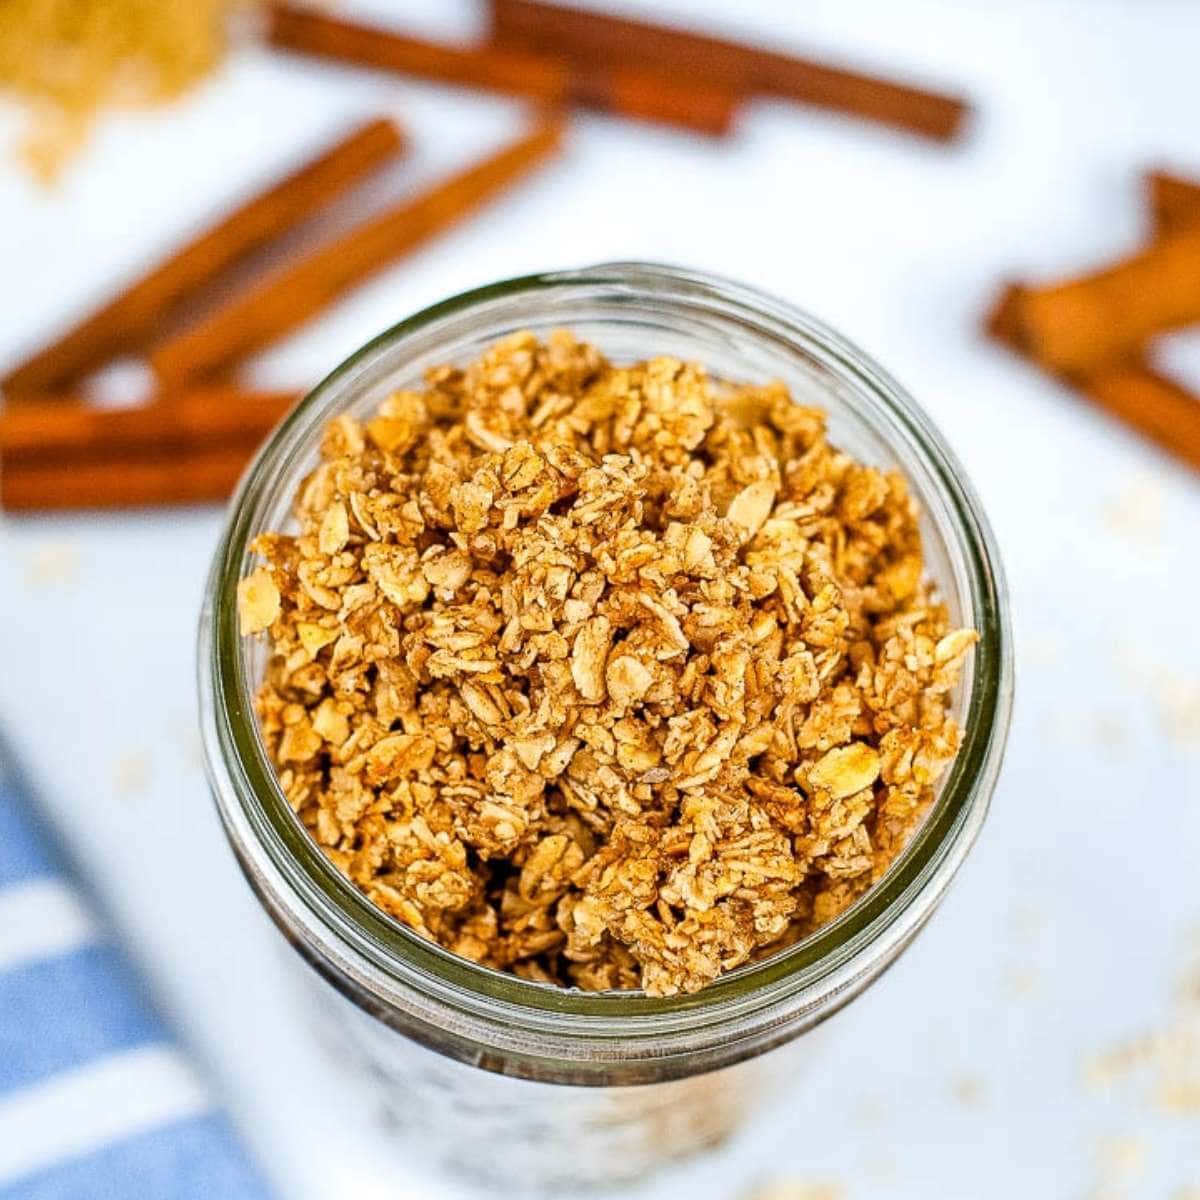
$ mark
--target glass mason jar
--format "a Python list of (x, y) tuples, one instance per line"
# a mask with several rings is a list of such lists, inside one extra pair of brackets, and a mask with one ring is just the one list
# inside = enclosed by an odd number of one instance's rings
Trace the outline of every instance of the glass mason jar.
[[(640, 1176), (657, 1164), (716, 1142), (771, 1092), (771, 1077), (794, 1072), (813, 1041), (804, 1035), (867, 987), (898, 956), (934, 911), (981, 827), (1001, 762), (1012, 695), (1011, 641), (1002, 576), (991, 532), (960, 467), (932, 425), (905, 391), (863, 353), (814, 319), (770, 297), (728, 281), (656, 265), (617, 264), (508, 280), (456, 296), (407, 319), (372, 341), (319, 384), (270, 437), (240, 485), (213, 565), (201, 624), (199, 658), (203, 731), (210, 780), (229, 839), (261, 903), (305, 961), (340, 1038), (340, 1051), (420, 1151), (504, 1185), (563, 1187)], [(981, 634), (954, 701), (964, 740), (930, 813), (883, 879), (837, 919), (772, 957), (743, 966), (694, 994), (660, 998), (631, 993), (589, 993), (530, 982), (466, 961), (417, 936), (371, 904), (325, 857), (285, 802), (256, 728), (251, 699), (266, 657), (263, 641), (238, 637), (235, 588), (250, 566), (249, 543), (258, 532), (287, 528), (296, 485), (315, 464), (321, 430), (336, 413), (368, 414), (391, 390), (418, 387), (426, 367), (467, 363), (500, 336), (525, 328), (541, 334), (566, 326), (618, 362), (665, 354), (704, 363), (713, 375), (740, 381), (784, 380), (797, 399), (827, 409), (831, 440), (863, 461), (902, 470), (922, 507), (927, 564), (956, 622)]]

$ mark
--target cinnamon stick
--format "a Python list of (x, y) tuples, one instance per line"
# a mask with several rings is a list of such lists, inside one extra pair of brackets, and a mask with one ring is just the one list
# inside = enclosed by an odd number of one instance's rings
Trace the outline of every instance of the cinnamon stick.
[(736, 92), (699, 77), (671, 79), (651, 71), (597, 62), (570, 64), (560, 56), (488, 44), (469, 47), (446, 46), (298, 6), (279, 3), (268, 8), (268, 41), (277, 47), (360, 66), (394, 71), (433, 81), (494, 90), (554, 105), (569, 103), (634, 118), (673, 124), (715, 136), (729, 132), (739, 101)]
[(209, 447), (192, 447), (175, 451), (168, 457), (152, 458), (120, 456), (74, 461), (15, 462), (0, 468), (0, 507), (11, 512), (74, 509), (106, 509), (202, 503), (228, 498), (262, 439), (250, 439)]
[(577, 63), (642, 69), (687, 80), (699, 80), (734, 93), (771, 95), (843, 112), (938, 140), (950, 140), (960, 131), (970, 108), (962, 99), (857, 72), (685, 30), (531, 0), (492, 0), (492, 40), (496, 46), (563, 56)]
[(0, 412), (0, 471), (16, 465), (83, 460), (100, 461), (114, 457), (167, 459), (179, 451), (210, 449), (222, 443), (260, 442), (298, 398), (295, 392), (251, 392), (231, 387), (215, 387), (184, 393), (159, 402), (126, 409), (100, 409), (49, 397)]
[(573, 68), (569, 98), (574, 105), (628, 118), (675, 126), (715, 137), (725, 136), (732, 130), (742, 97), (728, 88), (714, 87), (696, 80), (683, 80), (639, 70), (592, 64), (578, 64)]
[(1079, 381), (1079, 390), (1100, 408), (1119, 419), (1179, 459), (1200, 471), (1200, 398), (1181, 385), (1140, 363), (1133, 362), (1102, 370)]
[(1144, 181), (1149, 206), (1151, 211), (1154, 232), (1157, 237), (1169, 236), (1200, 223), (1200, 183), (1160, 169), (1147, 172)]
[(10, 371), (0, 382), (0, 387), (9, 398), (26, 393), (60, 393), (75, 386), (83, 376), (116, 355), (141, 350), (159, 332), (162, 322), (223, 272), (244, 259), (272, 239), (321, 210), (371, 172), (397, 157), (404, 150), (404, 137), (392, 121), (379, 118), (358, 127), (304, 165), (240, 205), (233, 212), (174, 252), (104, 305)]
[(549, 116), (529, 134), (455, 176), (370, 219), (297, 262), (233, 295), (225, 304), (155, 350), (149, 357), (158, 377), (170, 389), (239, 363), (256, 351), (299, 328), (339, 296), (466, 217), (506, 190), (559, 149), (564, 129), (563, 120)]
[[(1180, 384), (1147, 367), (1139, 358), (1108, 363), (1088, 373), (1058, 376), (1063, 383), (1074, 388), (1080, 395), (1184, 462), (1200, 470), (1200, 399)], [(1018, 285), (1009, 285), (985, 320), (985, 328), (991, 337), (1021, 352), (1019, 312), (1025, 290)]]
[(1108, 269), (1049, 287), (1017, 287), (1007, 296), (1005, 316), (1012, 342), (1051, 371), (1066, 373), (1090, 373), (1109, 361), (1123, 358), (1152, 336), (1200, 320), (1200, 226), (1195, 226), (1159, 241)]
[(435, 81), (467, 85), (525, 97), (550, 105), (563, 104), (568, 98), (570, 72), (565, 63), (538, 55), (489, 47), (467, 48), (444, 46), (299, 6), (273, 4), (268, 7), (267, 41), (274, 46), (358, 65), (395, 71)]
[(984, 330), (990, 337), (1011, 349), (1020, 351), (1019, 340), (1020, 328), (1018, 312), (1025, 289), (1022, 284), (1010, 283), (1005, 284), (992, 307), (985, 316), (983, 324)]

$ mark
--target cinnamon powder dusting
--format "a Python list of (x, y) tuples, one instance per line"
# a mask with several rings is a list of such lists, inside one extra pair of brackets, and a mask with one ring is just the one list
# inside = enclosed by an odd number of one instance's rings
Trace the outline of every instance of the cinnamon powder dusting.
[(342, 415), (324, 431), (320, 463), (295, 496), (296, 533), (264, 534), (252, 547), (263, 561), (239, 586), (242, 631), (267, 634), (271, 653), (256, 704), (263, 737), (289, 802), (334, 864), (382, 909), (424, 937), (473, 960), (530, 979), (589, 989), (644, 989), (655, 996), (697, 990), (732, 968), (785, 946), (840, 913), (884, 874), (932, 802), (936, 782), (960, 744), (948, 698), (977, 634), (953, 626), (926, 579), (915, 504), (900, 474), (861, 465), (826, 441), (824, 413), (795, 403), (781, 384), (733, 385), (670, 357), (619, 367), (565, 331), (540, 341), (528, 332), (506, 337), (469, 367), (430, 370), (423, 390), (394, 393), (366, 423)]

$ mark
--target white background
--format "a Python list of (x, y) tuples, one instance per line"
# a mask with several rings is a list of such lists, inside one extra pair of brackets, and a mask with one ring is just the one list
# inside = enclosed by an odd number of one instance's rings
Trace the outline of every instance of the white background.
[[(847, 1197), (1174, 1197), (1200, 1183), (1200, 1113), (1167, 1114), (1153, 1104), (1155, 1075), (1134, 1074), (1098, 1091), (1085, 1080), (1088, 1057), (1140, 1032), (1170, 1027), (1174, 990), (1195, 957), (1200, 846), (1200, 480), (979, 337), (979, 317), (1001, 278), (1014, 274), (1045, 278), (1095, 265), (1135, 245), (1143, 228), (1136, 173), (1159, 160), (1200, 173), (1200, 5), (1162, 2), (926, 2), (660, 0), (662, 9), (699, 24), (924, 77), (968, 92), (980, 111), (967, 141), (947, 149), (784, 104), (754, 103), (731, 143), (707, 143), (652, 128), (581, 116), (564, 158), (487, 213), (385, 274), (255, 366), (262, 382), (307, 384), (388, 323), (467, 286), (537, 268), (642, 256), (727, 273), (812, 309), (879, 357), (924, 403), (961, 457), (993, 520), (1009, 572), (1017, 636), (1018, 698), (1007, 763), (982, 840), (932, 925), (895, 969), (837, 1020), (831, 1047), (773, 1112), (716, 1159), (636, 1194), (725, 1198), (772, 1174), (839, 1184)], [(193, 693), (194, 624), (221, 513), (207, 510), (3, 521), (0, 531), (0, 718), (68, 840), (284, 1197), (458, 1197), (465, 1192), (415, 1173), (378, 1135), (312, 1044), (286, 985), (280, 943), (245, 889), (221, 838), (199, 766)], [(391, 111), (411, 127), (417, 154), (371, 193), (375, 203), (492, 147), (515, 126), (516, 110), (496, 100), (245, 50), (188, 100), (166, 113), (109, 120), (56, 192), (41, 193), (7, 159), (0, 168), (0, 361), (12, 358), (223, 207), (362, 116)], [(450, 35), (475, 28), (472, 5), (378, 0), (371, 8)], [(1200, 358), (1185, 341), (1170, 351), (1184, 370)]]

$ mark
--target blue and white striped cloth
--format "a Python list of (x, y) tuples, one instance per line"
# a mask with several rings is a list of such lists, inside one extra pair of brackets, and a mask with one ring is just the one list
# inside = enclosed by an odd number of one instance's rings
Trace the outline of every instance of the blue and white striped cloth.
[(0, 742), (0, 1196), (8, 1200), (122, 1200), (134, 1197), (158, 1200), (266, 1200), (269, 1193), (221, 1112), (147, 999), (141, 982), (75, 886), (17, 779), (7, 748)]

